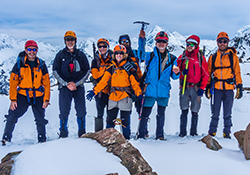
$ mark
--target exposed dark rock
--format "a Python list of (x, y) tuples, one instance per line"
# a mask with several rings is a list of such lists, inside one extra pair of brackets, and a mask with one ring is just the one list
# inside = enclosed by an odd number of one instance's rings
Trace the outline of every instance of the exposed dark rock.
[(81, 138), (90, 138), (95, 140), (102, 145), (102, 146), (107, 147), (107, 152), (111, 152), (122, 160), (121, 163), (123, 165), (127, 168), (131, 175), (157, 175), (157, 173), (153, 172), (152, 173), (152, 168), (150, 166), (141, 155), (139, 151), (128, 141), (124, 138), (122, 134), (115, 129), (111, 128), (109, 128), (93, 133), (87, 133), (81, 136)]
[(207, 148), (211, 149), (212, 150), (217, 151), (223, 147), (213, 138), (209, 135), (208, 135), (204, 137), (200, 140), (198, 141), (201, 141), (206, 144)]
[(238, 131), (234, 133), (234, 135), (238, 142), (239, 146), (239, 147), (243, 152), (244, 144), (244, 139), (245, 131), (243, 130), (239, 131)]
[(11, 173), (12, 167), (14, 163), (14, 158), (22, 152), (20, 151), (16, 152), (9, 153), (1, 160), (0, 169), (0, 175), (10, 175)]

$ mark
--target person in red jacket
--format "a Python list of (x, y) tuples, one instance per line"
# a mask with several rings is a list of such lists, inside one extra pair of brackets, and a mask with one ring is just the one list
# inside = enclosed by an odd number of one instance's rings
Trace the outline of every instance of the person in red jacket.
[[(198, 113), (201, 106), (201, 96), (203, 96), (204, 90), (206, 86), (209, 77), (208, 70), (208, 65), (206, 60), (202, 53), (199, 49), (200, 38), (196, 35), (192, 35), (186, 39), (186, 48), (182, 55), (180, 55), (177, 61), (178, 66), (180, 69), (181, 74), (180, 75), (180, 91), (179, 102), (181, 110), (180, 123), (180, 132), (178, 136), (183, 137), (187, 135), (186, 127), (187, 125), (187, 118), (189, 106), (191, 110), (192, 114), (190, 134), (192, 136), (198, 135), (197, 133)], [(191, 101), (191, 107), (189, 104)], [(185, 87), (183, 87), (184, 85), (185, 83)]]

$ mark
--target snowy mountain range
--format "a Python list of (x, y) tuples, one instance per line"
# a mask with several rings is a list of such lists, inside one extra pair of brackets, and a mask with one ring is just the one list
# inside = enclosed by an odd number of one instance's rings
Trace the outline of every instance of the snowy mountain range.
[[(17, 39), (7, 34), (0, 34), (0, 93), (4, 94), (8, 94), (8, 81), (11, 69), (16, 61), (18, 53), (24, 50), (24, 44), (27, 39)], [(185, 39), (189, 36), (184, 36), (177, 32), (176, 31), (172, 33), (158, 26), (156, 26), (149, 31), (146, 31), (147, 44), (146, 45), (146, 51), (152, 51), (154, 46), (155, 46), (154, 41), (155, 36), (158, 32), (163, 30), (167, 32), (169, 36), (169, 43), (168, 48), (174, 55), (178, 56), (182, 53), (185, 46)], [(230, 42), (230, 46), (234, 46), (238, 51), (238, 55), (242, 62), (248, 61), (250, 57), (250, 25), (242, 28), (243, 29), (238, 30), (236, 34)], [(57, 52), (65, 46), (56, 46), (48, 43), (44, 43), (43, 41), (36, 40), (38, 44), (39, 48), (38, 56), (43, 59), (46, 63), (50, 72), (51, 82), (52, 85), (56, 83), (52, 75), (52, 66), (53, 60)], [(78, 48), (80, 49), (85, 53), (88, 58), (90, 63), (92, 58), (93, 52), (93, 42), (96, 43), (97, 39), (92, 37), (78, 43)], [(216, 40), (207, 40), (201, 39), (200, 48), (204, 50), (205, 46), (205, 55), (207, 58), (217, 49)], [(138, 48), (138, 38), (131, 38), (132, 48)], [(118, 41), (110, 38), (106, 38), (110, 41), (110, 49), (113, 49), (114, 46), (118, 44)]]

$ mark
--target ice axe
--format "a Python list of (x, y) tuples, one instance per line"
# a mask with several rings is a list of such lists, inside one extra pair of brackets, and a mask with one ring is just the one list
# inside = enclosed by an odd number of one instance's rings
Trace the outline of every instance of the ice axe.
[(145, 30), (143, 29), (147, 26), (145, 25), (149, 25), (151, 24), (143, 21), (136, 21), (132, 23), (135, 24), (141, 24), (142, 25), (141, 30)]

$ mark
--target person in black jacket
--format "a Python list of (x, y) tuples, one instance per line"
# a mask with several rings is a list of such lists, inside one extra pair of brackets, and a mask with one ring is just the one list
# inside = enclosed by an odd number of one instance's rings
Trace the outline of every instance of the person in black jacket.
[(77, 115), (78, 131), (78, 135), (79, 137), (86, 132), (85, 127), (86, 124), (85, 119), (86, 113), (85, 96), (84, 81), (87, 79), (90, 72), (90, 67), (86, 56), (83, 52), (76, 48), (76, 44), (77, 38), (75, 32), (71, 31), (67, 31), (64, 36), (64, 39), (66, 46), (64, 49), (58, 52), (54, 60), (53, 67), (53, 76), (57, 79), (58, 83), (59, 93), (59, 108), (60, 112), (59, 116), (60, 120), (60, 133), (59, 137), (63, 138), (68, 137), (68, 130), (67, 126), (68, 120), (68, 116), (70, 111), (72, 98), (74, 98), (76, 114)]

